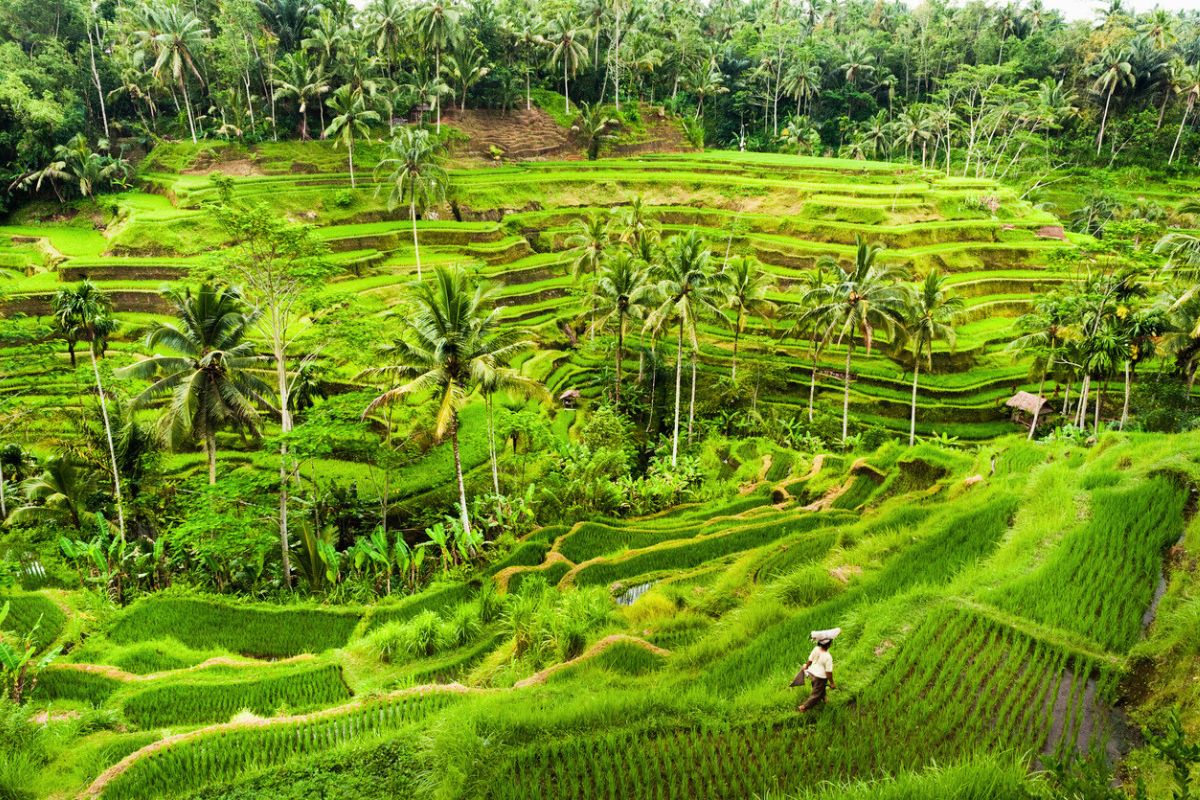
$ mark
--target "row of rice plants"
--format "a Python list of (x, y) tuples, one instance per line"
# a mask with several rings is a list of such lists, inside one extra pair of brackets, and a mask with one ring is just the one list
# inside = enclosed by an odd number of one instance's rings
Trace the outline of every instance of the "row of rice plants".
[(789, 677), (804, 660), (811, 646), (808, 635), (811, 630), (828, 627), (831, 620), (844, 619), (851, 609), (870, 598), (883, 599), (919, 584), (933, 586), (946, 583), (963, 569), (991, 552), (1007, 529), (1019, 499), (1011, 494), (981, 495), (972, 500), (959, 501), (966, 508), (934, 516), (921, 527), (920, 540), (889, 560), (878, 574), (867, 578), (830, 600), (802, 610), (793, 616), (764, 630), (747, 646), (725, 656), (704, 673), (702, 680), (716, 691), (731, 692), (751, 684)]
[(642, 551), (636, 551), (629, 557), (614, 561), (601, 561), (582, 567), (573, 577), (577, 586), (603, 584), (643, 574), (667, 569), (676, 570), (690, 569), (711, 560), (763, 545), (781, 538), (827, 526), (845, 523), (851, 516), (832, 513), (808, 513), (785, 522), (776, 519), (733, 529), (726, 533), (709, 536), (674, 546), (662, 546)]
[(1099, 489), (1092, 494), (1091, 522), (1067, 534), (1044, 564), (1030, 575), (989, 595), (990, 600), (1003, 608), (1038, 621), (1082, 634), (1108, 649), (1124, 651), (1140, 637), (1142, 617), (1151, 602), (1161, 568), (1163, 550), (1177, 539), (1183, 530), (1187, 492), (1164, 478), (1156, 478), (1127, 489)]
[(138, 757), (100, 789), (100, 796), (106, 800), (143, 800), (184, 795), (212, 782), (230, 780), (275, 766), (294, 758), (328, 750), (373, 736), (395, 731), (441, 710), (461, 697), (446, 691), (375, 699), (344, 709), (335, 709), (306, 718), (289, 718), (259, 723), (235, 723), (197, 732)]
[[(1052, 724), (1053, 706), (1047, 702), (1064, 671), (1090, 672), (1091, 664), (1069, 665), (1066, 653), (959, 610), (935, 614), (913, 634), (885, 675), (848, 706), (834, 701), (816, 719), (766, 718), (744, 726), (620, 732), (602, 736), (549, 741), (516, 751), (492, 785), (491, 798), (533, 797), (680, 800), (694, 797), (741, 798), (794, 788), (812, 780), (878, 777), (936, 762), (944, 763), (987, 751), (1041, 749)], [(1066, 728), (1079, 728), (1068, 718)]]
[(562, 555), (573, 562), (578, 563), (620, 551), (627, 548), (640, 548), (649, 547), (665, 541), (691, 538), (699, 533), (703, 523), (699, 522), (678, 527), (645, 528), (615, 525), (598, 522), (584, 522), (559, 541), (557, 548)]
[(149, 639), (173, 638), (190, 647), (200, 648), (219, 647), (248, 656), (268, 658), (288, 657), (307, 652), (315, 653), (344, 646), (361, 617), (359, 611), (298, 607), (274, 607), (266, 605), (233, 604), (225, 601), (185, 597), (148, 598), (134, 604), (118, 618), (109, 633), (111, 640), (121, 643), (132, 643)]
[(467, 601), (471, 593), (469, 585), (465, 583), (435, 584), (414, 595), (409, 596), (394, 604), (372, 606), (367, 612), (365, 630), (369, 632), (389, 623), (396, 622), (406, 622), (426, 611), (441, 612)]
[(170, 676), (124, 698), (122, 705), (126, 718), (140, 727), (147, 727), (224, 722), (245, 709), (264, 717), (280, 710), (299, 711), (337, 704), (350, 698), (351, 693), (342, 677), (341, 667), (335, 663), (312, 666), (239, 670), (243, 675), (218, 681), (196, 674), (185, 677)]
[(50, 599), (42, 594), (32, 593), (0, 594), (0, 608), (7, 604), (9, 608), (8, 613), (3, 622), (3, 628), (24, 636), (32, 631), (34, 645), (39, 649), (46, 647), (58, 637), (66, 623), (66, 617), (60, 608)]
[(116, 691), (124, 686), (124, 682), (103, 673), (52, 665), (40, 674), (33, 696), (35, 700), (63, 700), (79, 702), (95, 706), (101, 705)]

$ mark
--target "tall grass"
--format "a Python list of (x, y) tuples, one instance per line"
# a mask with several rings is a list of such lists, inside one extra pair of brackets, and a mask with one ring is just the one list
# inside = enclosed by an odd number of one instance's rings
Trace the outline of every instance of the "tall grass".
[(307, 652), (316, 653), (344, 646), (360, 619), (358, 611), (294, 607), (275, 607), (262, 604), (234, 604), (229, 601), (179, 597), (153, 597), (133, 605), (118, 618), (108, 635), (117, 643), (132, 643), (148, 639), (175, 639), (192, 648), (222, 648), (248, 656), (270, 658), (287, 657)]
[(270, 715), (282, 709), (294, 712), (335, 704), (349, 699), (350, 692), (343, 679), (340, 666), (332, 664), (299, 667), (240, 669), (218, 680), (200, 675), (164, 678), (124, 698), (122, 705), (126, 717), (141, 728), (227, 721), (240, 711), (248, 710), (260, 716)]
[(1109, 650), (1126, 650), (1140, 638), (1142, 615), (1149, 606), (1161, 568), (1163, 550), (1182, 535), (1187, 492), (1164, 478), (1154, 478), (1127, 489), (1098, 488), (1093, 495), (1091, 521), (1066, 535), (1044, 564), (1031, 574), (988, 595), (990, 600), (1003, 608), (1038, 621), (1082, 634)]

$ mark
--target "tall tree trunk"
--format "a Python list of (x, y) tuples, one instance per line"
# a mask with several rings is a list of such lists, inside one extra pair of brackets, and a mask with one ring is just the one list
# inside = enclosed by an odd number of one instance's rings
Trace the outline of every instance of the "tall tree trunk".
[(1094, 417), (1093, 430), (1097, 436), (1099, 432), (1100, 417), (1104, 386), (1102, 382), (1097, 386), (1096, 396)]
[(848, 414), (850, 391), (850, 377), (851, 361), (853, 349), (853, 342), (852, 337), (847, 348), (847, 353), (845, 362), (844, 383), (843, 413), (842, 428), (842, 440), (844, 444), (848, 438)]
[(212, 486), (216, 485), (216, 441), (215, 432), (206, 430), (204, 439), (206, 454), (208, 463), (209, 485)]
[(1072, 381), (1069, 380), (1064, 393), (1064, 400), (1061, 415), (1065, 418), (1069, 410), (1069, 404)]
[(464, 533), (470, 533), (470, 525), (459, 444), (458, 427), (458, 415), (454, 412), (450, 428), (456, 475), (459, 493), (460, 515)]
[(569, 114), (570, 112), (569, 97), (569, 81), (566, 60), (564, 57), (563, 66), (564, 90), (564, 103), (565, 101), (564, 113)]
[(678, 460), (679, 427), (680, 423), (681, 397), (682, 355), (683, 331), (683, 321), (681, 317), (679, 324), (677, 342), (677, 353), (675, 375), (675, 395), (671, 463), (672, 467), (677, 466)]
[(1124, 396), (1122, 412), (1119, 424), (1119, 430), (1123, 430), (1125, 425), (1128, 420), (1130, 404), (1131, 386), (1131, 363), (1127, 360), (1124, 366)]
[(353, 135), (347, 138), (348, 160), (350, 179), (352, 189), (355, 188), (355, 178), (353, 156)]
[(622, 378), (625, 324), (624, 313), (618, 314), (618, 335), (615, 359), (615, 376), (614, 399), (614, 408), (619, 411), (620, 407), (620, 393)]
[(697, 371), (697, 354), (694, 349), (691, 354), (691, 365), (692, 369), (689, 406), (688, 427), (687, 435), (688, 439), (688, 446), (692, 444), (695, 402)]
[(815, 385), (818, 366), (818, 354), (814, 348), (813, 355), (813, 363), (810, 376), (810, 382), (807, 413), (810, 424), (813, 422), (814, 414)]
[(6, 520), (8, 515), (7, 516), (6, 498), (4, 481), (3, 464), (1, 459), (0, 462), (0, 520)]
[(919, 355), (914, 361), (914, 374), (912, 386), (911, 408), (910, 419), (910, 429), (909, 446), (912, 447), (915, 443), (915, 428), (917, 408), (917, 400), (920, 360)]
[(1037, 394), (1038, 404), (1035, 408), (1026, 440), (1032, 440), (1035, 434), (1040, 415), (1040, 411), (1042, 406), (1041, 402), (1048, 370), (1044, 368), (1042, 371)]
[[(441, 124), (441, 91), (436, 91), (435, 96), (436, 122), (435, 132), (440, 134)], [(434, 75), (435, 86), (440, 77), (440, 46), (435, 49), (435, 77)]]
[(1096, 155), (1099, 156), (1101, 152), (1103, 140), (1105, 132), (1108, 113), (1112, 96), (1115, 89), (1115, 83), (1110, 88), (1107, 95), (1101, 125), (1098, 134)]
[(93, 342), (89, 347), (89, 351), (98, 395), (113, 474), (113, 484), (120, 535), (123, 542), (126, 538), (125, 522), (121, 489), (120, 476), (105, 395), (102, 384)]
[(732, 358), (731, 371), (731, 381), (736, 383), (737, 377), (737, 358), (739, 341), (744, 311), (740, 305), (735, 324)]
[(1080, 398), (1075, 420), (1076, 426), (1083, 430), (1086, 424), (1086, 418), (1090, 393), (1090, 386), (1091, 380), (1090, 375), (1084, 374), (1081, 384)]
[(422, 276), (419, 246), (418, 234), (416, 222), (415, 195), (414, 189), (414, 196), (410, 198), (410, 216), (412, 228), (412, 232), (417, 271), (418, 280), (422, 280)]
[(1185, 108), (1175, 140), (1168, 161), (1168, 165), (1172, 164), (1175, 158), (1184, 128), (1188, 117), (1194, 105), (1194, 101), (1190, 95), (1189, 100)]
[[(89, 55), (92, 81), (97, 93), (101, 113), (103, 130), (105, 138), (109, 138), (109, 126), (107, 114), (105, 97), (95, 57), (95, 47), (100, 38), (98, 25), (88, 24)], [(93, 29), (95, 33), (97, 42), (93, 42)]]
[(196, 133), (191, 103), (186, 83), (186, 79), (180, 81), (184, 97), (184, 105), (186, 109), (190, 132), (194, 144), (198, 143), (198, 139)]
[(289, 522), (289, 489), (291, 470), (288, 447), (288, 436), (294, 427), (290, 404), (290, 387), (287, 371), (284, 341), (279, 331), (279, 326), (274, 326), (277, 332), (273, 345), (280, 402), (281, 428), (282, 434), (279, 453), (279, 534), (281, 553), (281, 568), (287, 589), (293, 588), (290, 559)]
[(493, 407), (493, 397), (490, 393), (485, 396), (485, 404), (489, 452), (494, 489), (495, 494), (499, 499), (500, 493), (500, 488), (498, 476), (498, 465), (497, 450), (495, 445)]

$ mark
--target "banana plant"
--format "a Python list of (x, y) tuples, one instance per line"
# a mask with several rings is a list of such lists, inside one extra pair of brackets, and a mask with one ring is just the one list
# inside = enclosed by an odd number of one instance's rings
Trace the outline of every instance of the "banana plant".
[(34, 635), (40, 624), (40, 619), (24, 635), (3, 631), (3, 624), (10, 611), (10, 604), (6, 601), (0, 609), (0, 684), (6, 697), (19, 704), (25, 694), (32, 691), (36, 684), (38, 675), (59, 655), (59, 648), (52, 649), (38, 658)]
[(426, 529), (425, 533), (429, 540), (423, 546), (435, 545), (438, 549), (440, 554), (443, 572), (447, 571), (451, 560), (452, 552), (451, 532), (444, 524), (439, 522), (435, 525)]
[(390, 594), (391, 590), (391, 579), (393, 567), (387, 533), (381, 527), (377, 527), (369, 536), (359, 538), (351, 549), (355, 570), (363, 571), (364, 566), (369, 566), (375, 588), (377, 592), (382, 578), (385, 588), (385, 593)]

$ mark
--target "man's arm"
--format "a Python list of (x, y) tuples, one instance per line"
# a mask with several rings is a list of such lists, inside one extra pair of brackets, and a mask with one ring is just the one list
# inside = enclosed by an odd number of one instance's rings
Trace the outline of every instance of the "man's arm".
[(833, 671), (831, 669), (827, 674), (828, 687), (831, 689), (837, 689), (834, 679)]

